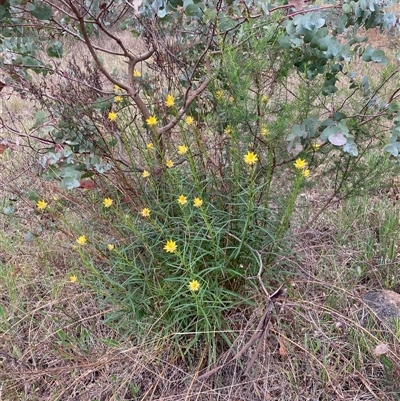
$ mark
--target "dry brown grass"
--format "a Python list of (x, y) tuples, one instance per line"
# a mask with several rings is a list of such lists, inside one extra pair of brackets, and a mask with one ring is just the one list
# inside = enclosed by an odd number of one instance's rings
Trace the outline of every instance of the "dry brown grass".
[[(155, 344), (150, 341), (133, 346), (127, 342), (122, 344), (118, 337), (101, 323), (102, 312), (90, 296), (65, 286), (55, 301), (41, 299), (23, 320), (18, 322), (18, 330), (8, 332), (8, 346), (1, 350), (3, 361), (2, 372), (4, 399), (57, 400), (210, 400), (383, 400), (395, 400), (399, 389), (397, 383), (400, 365), (398, 344), (388, 330), (376, 327), (374, 331), (361, 325), (358, 316), (360, 308), (357, 289), (346, 291), (320, 281), (292, 280), (287, 298), (280, 300), (267, 337), (264, 341), (256, 362), (248, 376), (244, 378), (242, 364), (250, 358), (254, 349), (245, 354), (240, 362), (230, 364), (205, 382), (198, 382), (195, 377), (202, 371), (195, 366), (190, 367), (179, 358), (168, 353), (168, 343)], [(227, 353), (219, 358), (222, 363), (229, 359), (250, 335), (263, 309), (259, 309), (245, 322), (231, 353)], [(393, 371), (386, 373), (380, 360), (372, 354), (374, 349), (382, 341), (390, 345), (388, 357), (393, 363)], [(118, 345), (113, 347), (108, 344), (114, 339)]]

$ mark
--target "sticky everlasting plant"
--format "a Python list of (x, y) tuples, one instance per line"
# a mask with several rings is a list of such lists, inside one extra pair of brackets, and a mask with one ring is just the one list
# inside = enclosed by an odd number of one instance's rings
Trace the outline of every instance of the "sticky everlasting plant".
[[(110, 253), (107, 243), (92, 245), (100, 250), (108, 262), (108, 268), (100, 268), (91, 262), (87, 247), (78, 249), (85, 265), (97, 281), (95, 287), (109, 303), (119, 306), (106, 318), (124, 332), (132, 334), (151, 328), (157, 335), (170, 337), (183, 353), (191, 353), (196, 341), (205, 341), (213, 347), (220, 343), (228, 344), (235, 340), (233, 335), (216, 333), (230, 330), (229, 314), (245, 309), (254, 303), (254, 294), (261, 292), (260, 279), (268, 281), (268, 273), (276, 245), (282, 246), (280, 239), (284, 237), (300, 190), (306, 182), (311, 167), (305, 162), (310, 153), (305, 152), (297, 166), (287, 170), (285, 180), (294, 184), (280, 195), (286, 199), (278, 211), (270, 209), (271, 197), (276, 195), (271, 186), (272, 178), (276, 171), (275, 161), (271, 156), (274, 146), (267, 141), (274, 136), (273, 128), (268, 128), (266, 102), (251, 96), (252, 79), (251, 66), (254, 61), (248, 60), (247, 70), (239, 71), (226, 67), (232, 90), (215, 90), (211, 87), (198, 94), (198, 101), (204, 104), (217, 93), (215, 111), (207, 108), (180, 115), (171, 132), (161, 132), (163, 123), (175, 120), (185, 92), (168, 93), (167, 89), (152, 94), (160, 99), (158, 108), (152, 108), (148, 117), (143, 118), (140, 125), (133, 125), (135, 109), (114, 101), (113, 110), (118, 116), (113, 122), (125, 147), (125, 160), (132, 170), (128, 179), (121, 171), (115, 181), (119, 184), (125, 183), (126, 196), (131, 202), (116, 202), (117, 196), (107, 193), (102, 202), (103, 218), (109, 218), (108, 232), (114, 228), (121, 242)], [(258, 123), (261, 132), (256, 137), (253, 129)], [(226, 62), (232, 62), (232, 55), (228, 54)], [(265, 115), (259, 116), (257, 110), (264, 110)], [(243, 110), (248, 110), (245, 124)], [(224, 116), (222, 122), (217, 115)], [(143, 73), (140, 79), (147, 79)]]

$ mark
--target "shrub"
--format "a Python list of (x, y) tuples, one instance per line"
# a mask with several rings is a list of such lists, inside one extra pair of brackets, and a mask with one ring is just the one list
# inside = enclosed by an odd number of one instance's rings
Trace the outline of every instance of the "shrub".
[[(274, 259), (284, 251), (299, 192), (323, 175), (332, 184), (329, 195), (316, 216), (336, 197), (343, 197), (360, 188), (359, 183), (376, 174), (379, 160), (372, 161), (370, 155), (387, 134), (377, 128), (380, 120), (393, 120), (392, 141), (385, 149), (396, 157), (398, 152), (395, 92), (386, 103), (378, 95), (392, 76), (388, 66), (377, 83), (351, 70), (352, 58), (387, 65), (387, 58), (382, 52), (364, 44), (365, 39), (356, 36), (358, 25), (389, 27), (389, 21), (377, 3), (374, 11), (363, 2), (320, 6), (294, 11), (288, 6), (269, 9), (264, 2), (256, 2), (259, 8), (249, 9), (244, 2), (193, 3), (164, 2), (156, 11), (145, 1), (141, 16), (133, 15), (128, 3), (111, 2), (106, 11), (95, 3), (88, 10), (83, 2), (63, 2), (59, 15), (53, 15), (52, 3), (35, 3), (26, 11), (43, 24), (83, 42), (95, 64), (70, 62), (64, 71), (35, 59), (34, 72), (47, 72), (46, 85), (33, 79), (27, 72), (31, 59), (19, 59), (9, 68), (16, 83), (22, 83), (40, 103), (34, 130), (41, 130), (53, 145), (40, 160), (48, 175), (60, 179), (63, 186), (70, 189), (82, 186), (82, 179), (92, 176), (102, 190), (97, 201), (99, 216), (109, 227), (96, 226), (95, 232), (78, 232), (89, 239), (88, 244), (81, 240), (76, 246), (99, 294), (118, 309), (110, 318), (128, 335), (143, 329), (166, 335), (173, 333), (184, 353), (200, 338), (209, 343), (232, 343), (230, 317), (255, 301), (278, 276)], [(118, 35), (117, 23), (142, 37), (145, 50), (136, 53)], [(98, 54), (121, 58), (128, 68), (111, 71)], [(47, 56), (60, 58), (62, 54), (59, 40), (47, 44)], [(94, 34), (115, 43), (115, 50), (97, 43)], [(65, 78), (52, 95), (50, 89), (58, 72)], [(22, 52), (21, 42), (9, 39), (6, 44), (15, 52)], [(8, 6), (4, 19), (14, 10)]]

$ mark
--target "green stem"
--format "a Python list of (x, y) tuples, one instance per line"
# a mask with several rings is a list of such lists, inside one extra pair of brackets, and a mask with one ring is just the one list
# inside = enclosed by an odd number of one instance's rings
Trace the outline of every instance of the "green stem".
[(244, 243), (245, 238), (247, 234), (254, 211), (254, 176), (255, 168), (252, 166), (250, 166), (250, 181), (248, 194), (249, 196), (249, 200), (247, 206), (247, 210), (245, 223), (240, 240), (239, 245), (233, 257), (235, 258), (239, 255), (241, 250)]
[(287, 230), (289, 226), (290, 221), (293, 211), (296, 200), (304, 178), (300, 172), (298, 172), (296, 180), (290, 197), (283, 214), (279, 225), (277, 230), (275, 234), (276, 239), (281, 239)]

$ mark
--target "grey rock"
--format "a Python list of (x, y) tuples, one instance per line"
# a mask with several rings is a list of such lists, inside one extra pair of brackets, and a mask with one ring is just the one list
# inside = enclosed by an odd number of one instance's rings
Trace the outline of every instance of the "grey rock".
[(374, 290), (376, 291), (371, 291), (364, 294), (363, 299), (367, 306), (373, 310), (381, 321), (388, 324), (393, 330), (396, 326), (400, 328), (400, 294), (393, 291), (387, 290)]

